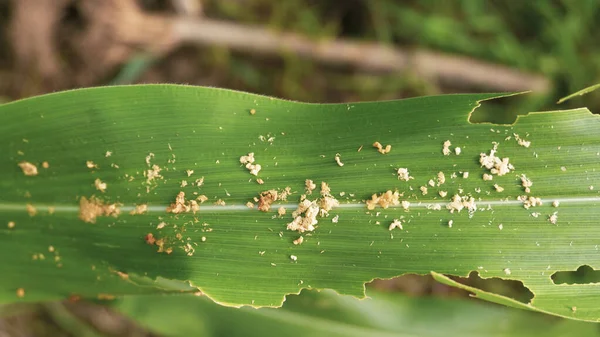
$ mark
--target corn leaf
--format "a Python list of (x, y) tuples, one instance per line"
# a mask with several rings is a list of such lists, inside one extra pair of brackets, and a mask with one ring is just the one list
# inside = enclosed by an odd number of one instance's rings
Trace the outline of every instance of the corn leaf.
[[(590, 321), (600, 320), (600, 288), (598, 284), (554, 284), (551, 276), (558, 271), (572, 271), (583, 265), (600, 269), (599, 228), (600, 153), (599, 120), (586, 109), (535, 113), (519, 117), (514, 125), (470, 124), (469, 115), (484, 100), (505, 96), (501, 94), (446, 95), (393, 101), (340, 104), (307, 104), (219, 89), (169, 85), (146, 85), (86, 89), (52, 94), (0, 105), (0, 190), (2, 278), (0, 282), (0, 302), (57, 300), (72, 297), (110, 298), (123, 295), (201, 291), (222, 305), (280, 306), (286, 294), (298, 293), (302, 288), (333, 289), (342, 294), (364, 297), (364, 283), (375, 278), (389, 278), (406, 273), (467, 275), (475, 269), (483, 278), (496, 277), (520, 281), (536, 295), (528, 307), (561, 316)], [(304, 194), (312, 210), (295, 215), (306, 218), (303, 233), (287, 229)], [(276, 194), (276, 199), (266, 213), (256, 209)], [(365, 202), (375, 194), (376, 207), (369, 211)], [(309, 195), (305, 187), (307, 178), (317, 186)], [(311, 212), (320, 210), (313, 231)]]

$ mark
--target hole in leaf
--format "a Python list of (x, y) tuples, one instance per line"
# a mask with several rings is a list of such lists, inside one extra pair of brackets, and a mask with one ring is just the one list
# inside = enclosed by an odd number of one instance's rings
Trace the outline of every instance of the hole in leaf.
[[(415, 296), (424, 296), (429, 295), (447, 297), (470, 297), (471, 292), (442, 284), (437, 282), (429, 275), (422, 275), (409, 274), (387, 280), (376, 279), (371, 283), (367, 285), (378, 290), (393, 292), (401, 292)], [(461, 277), (449, 276), (454, 280), (463, 284), (480, 289), (485, 291), (514, 299), (523, 303), (528, 303), (533, 299), (534, 295), (521, 281), (492, 278), (482, 279), (476, 271), (472, 271), (467, 278)]]
[(587, 265), (582, 265), (575, 271), (559, 271), (554, 273), (551, 277), (554, 284), (583, 284), (600, 283), (600, 270), (595, 270), (591, 267)]

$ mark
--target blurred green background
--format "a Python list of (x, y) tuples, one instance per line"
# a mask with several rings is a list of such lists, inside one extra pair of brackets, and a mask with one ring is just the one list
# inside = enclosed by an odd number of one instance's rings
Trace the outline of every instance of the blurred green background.
[[(423, 50), (459, 57), (465, 74), (471, 71), (470, 62), (487, 62), (492, 66), (507, 67), (526, 76), (536, 74), (548, 80), (549, 86), (543, 91), (487, 104), (473, 116), (473, 121), (511, 122), (517, 114), (585, 106), (600, 113), (600, 90), (556, 106), (557, 99), (600, 81), (600, 0), (537, 1), (351, 0), (107, 0), (0, 0), (0, 102), (61, 90), (87, 86), (139, 83), (180, 83), (228, 88), (306, 102), (341, 102), (392, 99), (446, 93), (489, 91), (485, 88), (457, 79), (422, 76), (409, 67), (403, 70), (368, 70), (284, 52), (257, 53), (231, 46), (179, 42), (161, 49), (151, 45), (157, 31), (153, 26), (130, 33), (124, 3), (132, 3), (142, 13), (162, 18), (208, 19), (258, 27), (277, 32), (293, 32), (316, 41), (344, 40), (377, 44), (397, 48), (409, 54)], [(160, 298), (125, 299), (113, 304), (115, 309), (136, 317), (143, 327), (106, 307), (85, 303), (53, 303), (36, 306), (2, 308), (5, 318), (0, 318), (0, 336), (151, 336), (150, 327), (164, 335), (197, 335), (325, 335), (348, 335), (339, 325), (349, 328), (362, 325), (364, 335), (440, 336), (449, 334), (498, 336), (513, 335), (599, 335), (600, 331), (596, 325), (562, 320), (471, 301), (465, 292), (435, 283), (430, 277), (408, 275), (393, 280), (377, 281), (369, 286), (375, 297), (370, 304), (326, 294), (307, 292), (291, 297), (283, 312), (223, 309), (201, 298)], [(526, 302), (534, 296), (518, 282), (479, 279), (475, 272), (464, 283), (501, 293)], [(555, 283), (600, 282), (600, 273), (582, 266), (577, 272), (555, 276)], [(325, 328), (308, 329), (293, 322), (314, 320), (317, 304), (327, 308), (320, 317)], [(416, 310), (422, 315), (411, 324), (399, 325), (408, 313)], [(225, 317), (235, 317), (239, 325), (232, 325)], [(381, 321), (367, 324), (369, 317), (380, 317)], [(440, 320), (447, 313), (454, 313), (451, 320)], [(106, 30), (107, 35), (85, 34)], [(487, 324), (465, 324), (479, 320)], [(498, 321), (508, 322), (499, 328)], [(257, 331), (249, 332), (254, 323)]]

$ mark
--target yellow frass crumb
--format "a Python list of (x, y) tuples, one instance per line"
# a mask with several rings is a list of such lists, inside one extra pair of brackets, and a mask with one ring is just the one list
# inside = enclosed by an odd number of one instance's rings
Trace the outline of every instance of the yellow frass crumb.
[(259, 172), (261, 169), (261, 165), (259, 164), (254, 164), (255, 160), (254, 155), (254, 153), (248, 153), (248, 155), (240, 157), (240, 163), (244, 165), (249, 171), (251, 175), (257, 176)]
[(523, 202), (523, 206), (526, 210), (532, 207), (541, 206), (542, 202), (540, 198), (531, 196), (524, 195), (522, 196), (517, 197), (517, 201), (518, 200)]
[(18, 166), (22, 169), (23, 173), (27, 176), (34, 176), (38, 174), (38, 170), (36, 166), (33, 164), (29, 162), (24, 161), (18, 164)]
[(388, 228), (389, 230), (390, 231), (396, 228), (400, 228), (398, 229), (403, 230), (403, 226), (401, 221), (397, 219), (394, 219), (392, 223), (390, 224)]
[(290, 259), (295, 262), (296, 260), (297, 262), (297, 256), (293, 255), (290, 255)]
[(467, 179), (469, 176), (469, 172), (463, 172), (462, 175), (464, 179)]
[(8, 228), (11, 229), (15, 227), (16, 225), (14, 221), (9, 221), (7, 225)]
[(553, 201), (552, 206), (556, 208), (559, 207), (560, 203), (558, 200), (554, 200), (556, 201)]
[(438, 194), (441, 195), (439, 196), (443, 198), (446, 197), (448, 192), (446, 191), (439, 191)]
[(312, 192), (315, 188), (316, 190), (316, 185), (312, 180), (308, 179), (306, 180), (305, 181), (305, 186), (307, 193), (308, 194), (312, 194)]
[(383, 193), (378, 196), (377, 194), (373, 194), (370, 200), (366, 201), (368, 211), (369, 210), (374, 210), (377, 205), (385, 209), (386, 209), (390, 206), (394, 206), (400, 203), (399, 199), (400, 195), (398, 191), (393, 191), (389, 190)]
[(250, 109), (250, 111), (249, 111), (251, 115), (255, 115), (256, 113), (256, 109)]
[(96, 164), (92, 161), (86, 161), (86, 167), (90, 169), (98, 168), (98, 165)]
[(483, 180), (485, 181), (489, 181), (493, 180), (493, 176), (490, 174), (484, 173), (483, 176)]
[[(192, 200), (186, 201), (185, 196), (185, 192), (180, 191), (176, 197), (174, 203), (172, 203), (167, 207), (166, 212), (175, 214), (192, 212), (195, 213), (199, 210), (199, 206), (196, 200)], [(206, 196), (200, 196), (196, 199), (200, 200), (201, 197), (205, 197), (204, 201), (208, 200), (207, 199)]]
[(407, 168), (400, 168), (397, 170), (398, 178), (399, 180), (408, 181), (411, 179), (414, 179), (414, 177), (411, 177)]
[(95, 223), (98, 216), (111, 216), (116, 217), (120, 214), (120, 210), (118, 204), (106, 204), (102, 201), (92, 196), (89, 200), (85, 197), (81, 197), (80, 201), (79, 218), (85, 222), (91, 223)]
[(531, 142), (521, 138), (518, 134), (514, 133), (513, 134), (514, 136), (517, 141), (518, 145), (528, 148), (530, 147), (531, 143)]
[(523, 174), (522, 174), (520, 178), (522, 183), (522, 185), (524, 188), (526, 193), (530, 193), (531, 192), (530, 188), (532, 185), (532, 183), (530, 179), (525, 176), (527, 175)]
[(130, 214), (133, 215), (143, 214), (147, 212), (148, 210), (147, 204), (141, 204), (135, 206), (134, 210), (131, 211)]
[(422, 195), (427, 195), (428, 191), (428, 188), (426, 186), (422, 186), (421, 185), (420, 190), (422, 193)]
[(495, 188), (497, 192), (503, 192), (504, 190), (505, 189), (497, 184), (494, 184), (494, 188)]
[(96, 180), (95, 178), (94, 184), (97, 190), (101, 191), (103, 194), (107, 188), (107, 184), (104, 182), (102, 182), (98, 177)]
[(469, 196), (461, 196), (457, 194), (456, 194), (452, 197), (452, 201), (445, 207), (451, 212), (449, 213), (454, 213), (454, 211), (460, 212), (462, 209), (467, 208), (469, 212), (473, 212), (476, 210), (476, 206), (474, 198)]
[(27, 213), (31, 216), (33, 217), (34, 216), (37, 214), (37, 210), (33, 205), (28, 203), (26, 206)]
[(286, 210), (285, 207), (282, 206), (278, 208), (278, 215), (281, 216), (285, 215), (286, 214)]
[(462, 151), (460, 147), (456, 147), (455, 149), (455, 153), (456, 155), (460, 155)]
[(391, 145), (387, 145), (386, 144), (385, 149), (382, 144), (377, 141), (373, 143), (373, 147), (376, 148), (379, 153), (384, 154), (391, 152)]
[(335, 160), (338, 166), (343, 167), (344, 165), (345, 164), (341, 162), (341, 157), (339, 153), (338, 152), (335, 156)]
[(511, 275), (511, 271), (510, 268), (506, 268), (503, 270), (506, 275)]
[(270, 209), (272, 203), (278, 200), (278, 194), (277, 190), (272, 189), (270, 190), (264, 191), (260, 193), (258, 205), (258, 210), (264, 212), (268, 212)]
[(444, 173), (440, 171), (437, 175), (437, 186), (439, 186), (445, 183), (446, 180), (445, 175)]
[(558, 218), (558, 212), (555, 212), (551, 215), (550, 215), (548, 219), (551, 224), (557, 224)]
[(433, 179), (431, 179), (428, 181), (428, 185), (432, 187), (436, 186), (435, 185), (435, 183)]
[(480, 163), (482, 167), (489, 169), (491, 174), (495, 174), (499, 176), (503, 176), (513, 170), (514, 170), (514, 166), (509, 162), (509, 158), (500, 158), (496, 156), (496, 153), (498, 145), (499, 144), (495, 143), (493, 149), (490, 151), (489, 155), (485, 153), (480, 153)]
[(43, 161), (45, 162), (42, 162), (42, 166), (44, 169), (48, 169), (49, 167), (49, 163), (47, 161)]
[(24, 288), (18, 288), (16, 291), (16, 296), (20, 298), (23, 298), (25, 296), (25, 292)]
[(251, 202), (247, 202), (246, 205), (247, 207), (252, 209), (253, 207), (254, 209), (254, 204)]
[(295, 245), (299, 245), (303, 243), (304, 239), (303, 236), (299, 236), (297, 239), (293, 240), (293, 244)]
[(452, 228), (453, 224), (453, 220), (449, 220), (448, 223), (448, 227), (451, 228)]
[[(448, 156), (449, 156), (451, 152), (450, 147), (452, 145), (450, 141), (451, 140), (447, 140), (443, 143), (443, 147), (442, 151), (443, 155)], [(460, 151), (459, 152), (460, 154)]]

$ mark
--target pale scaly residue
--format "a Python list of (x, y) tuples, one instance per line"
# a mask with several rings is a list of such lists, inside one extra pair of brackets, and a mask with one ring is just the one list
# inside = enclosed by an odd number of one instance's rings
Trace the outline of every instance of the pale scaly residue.
[[(450, 146), (452, 145), (450, 141), (451, 140), (447, 140), (443, 143), (443, 147), (442, 151), (443, 155), (448, 156), (451, 154)], [(460, 154), (460, 151), (459, 152)]]
[(491, 174), (502, 176), (514, 170), (514, 166), (509, 162), (509, 158), (504, 158), (500, 159), (496, 155), (498, 144), (494, 143), (493, 149), (491, 149), (489, 155), (485, 153), (480, 153), (480, 163), (482, 167), (489, 169)]
[(240, 157), (240, 163), (244, 165), (252, 175), (257, 176), (259, 172), (261, 169), (261, 165), (259, 164), (254, 164), (255, 160), (254, 155), (254, 153), (248, 153), (248, 155)]
[(107, 183), (103, 182), (98, 178), (96, 180), (95, 178), (94, 184), (97, 190), (98, 190), (103, 193), (106, 191), (107, 187)]
[(185, 192), (180, 191), (176, 197), (174, 202), (167, 207), (166, 212), (176, 214), (193, 212), (194, 214), (199, 211), (200, 208), (196, 200), (186, 200), (185, 196)]
[(33, 164), (29, 162), (24, 161), (18, 164), (18, 165), (22, 170), (25, 176), (35, 176), (38, 174), (38, 170), (36, 166)]
[(541, 206), (542, 202), (540, 198), (531, 196), (524, 195), (517, 197), (517, 201), (518, 200), (523, 202), (523, 206), (526, 210), (532, 207)]
[(373, 143), (373, 147), (376, 148), (378, 152), (382, 154), (386, 154), (390, 152), (391, 150), (391, 145), (386, 145), (384, 148), (383, 145), (379, 142), (377, 141)]
[(398, 219), (394, 219), (388, 228), (390, 232), (391, 231), (396, 228), (399, 228), (400, 230), (404, 230), (403, 229), (402, 221)]
[(454, 211), (460, 212), (461, 211), (465, 208), (467, 208), (470, 212), (474, 212), (476, 210), (476, 206), (474, 198), (469, 196), (461, 196), (457, 194), (456, 194), (452, 197), (452, 201), (445, 207), (451, 212), (449, 213), (454, 213)]
[(399, 180), (408, 181), (411, 179), (414, 179), (414, 177), (411, 177), (407, 168), (400, 168), (397, 170), (398, 178)]
[(85, 222), (92, 223), (96, 222), (97, 217), (102, 216), (110, 216), (117, 217), (120, 213), (119, 204), (107, 204), (93, 196), (89, 200), (85, 197), (81, 197), (80, 201), (79, 218)]
[(529, 193), (531, 192), (530, 188), (533, 184), (529, 178), (527, 178), (525, 174), (522, 174), (520, 178), (521, 179), (522, 187), (524, 187), (525, 193)]
[(397, 191), (393, 191), (389, 190), (379, 195), (373, 194), (370, 200), (366, 200), (367, 210), (374, 210), (377, 205), (385, 209), (391, 206), (400, 205), (399, 197), (402, 195)]

